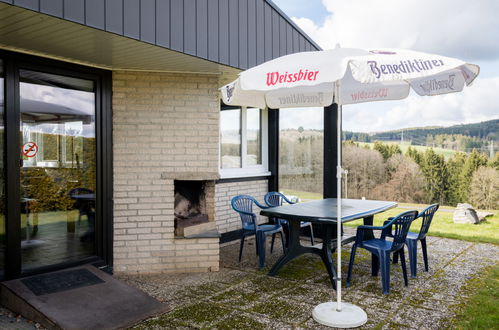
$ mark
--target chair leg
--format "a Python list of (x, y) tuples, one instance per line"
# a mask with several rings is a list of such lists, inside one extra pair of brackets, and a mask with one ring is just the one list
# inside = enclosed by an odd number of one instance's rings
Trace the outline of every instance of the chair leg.
[(258, 242), (259, 242), (258, 234), (255, 234), (255, 241), (256, 255), (259, 255), (259, 246)]
[(378, 276), (380, 266), (380, 262), (379, 258), (375, 254), (371, 254), (371, 266), (372, 276)]
[(396, 252), (394, 252), (393, 257), (393, 264), (397, 264), (398, 262), (398, 258), (399, 256), (398, 251)]
[(265, 267), (265, 258), (266, 238), (265, 233), (260, 231), (260, 232), (257, 233), (257, 248), (259, 251), (259, 267), (261, 268)]
[(384, 294), (389, 294), (390, 288), (390, 256), (389, 252), (387, 253), (382, 252), (379, 257), (379, 265), (381, 269), (381, 276), (383, 291)]
[(245, 237), (243, 236), (242, 235), (240, 243), (239, 258), (239, 262), (241, 262), (243, 247), (244, 247), (244, 243)]
[(425, 238), (421, 240), (422, 250), (424, 263), (426, 273), (427, 272), (429, 271), (428, 262), (427, 251), (426, 238)]
[(403, 273), (404, 281), (405, 286), (408, 286), (408, 281), (406, 265), (404, 249), (402, 248), (400, 251), (400, 256), (402, 269)]
[(349, 264), (347, 276), (346, 283), (346, 287), (349, 287), (350, 285), (351, 278), (354, 261), (357, 247), (356, 244), (353, 244), (351, 251)]
[(270, 253), (273, 253), (274, 244), (275, 240), (276, 233), (272, 234), (271, 246)]
[(407, 238), (406, 243), (408, 250), (410, 265), (411, 275), (412, 279), (417, 277), (417, 240), (408, 239)]
[(310, 229), (310, 234), (311, 244), (312, 246), (315, 245), (314, 239), (314, 235), (312, 223), (311, 225), (311, 222), (309, 227)]

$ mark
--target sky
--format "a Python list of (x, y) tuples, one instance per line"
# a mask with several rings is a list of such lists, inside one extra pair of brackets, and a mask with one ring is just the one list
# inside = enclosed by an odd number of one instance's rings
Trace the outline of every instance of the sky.
[[(480, 74), (473, 84), (465, 88), (463, 92), (429, 97), (421, 97), (412, 92), (407, 99), (399, 101), (386, 101), (343, 106), (343, 130), (362, 132), (374, 132), (411, 127), (434, 126), (449, 126), (459, 124), (472, 123), (499, 118), (499, 21), (497, 17), (499, 10), (499, 0), (403, 0), (274, 0), (273, 2), (280, 8), (306, 33), (324, 49), (334, 48), (338, 43), (341, 47), (370, 49), (389, 48), (402, 48), (454, 57), (480, 66)], [(294, 127), (297, 121), (306, 128), (322, 128), (321, 109), (312, 110), (309, 116), (303, 116), (300, 112), (289, 109), (281, 118), (281, 128)]]

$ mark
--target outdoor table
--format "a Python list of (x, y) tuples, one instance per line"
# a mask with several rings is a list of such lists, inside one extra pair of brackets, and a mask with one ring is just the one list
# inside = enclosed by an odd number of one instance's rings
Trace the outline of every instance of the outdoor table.
[(87, 193), (85, 194), (75, 194), (70, 196), (71, 199), (78, 200), (91, 201), (95, 201), (96, 197), (95, 193)]
[[(290, 204), (278, 207), (274, 207), (262, 210), (260, 214), (265, 216), (288, 220), (289, 226), (289, 239), (288, 248), (283, 255), (270, 270), (269, 275), (274, 276), (278, 272), (280, 268), (293, 259), (305, 253), (312, 253), (320, 255), (329, 275), (333, 288), (335, 288), (336, 271), (333, 266), (332, 253), (336, 249), (331, 247), (331, 240), (336, 241), (333, 238), (333, 232), (336, 227), (337, 213), (337, 198), (328, 198), (326, 199), (294, 204)], [(372, 225), (375, 214), (380, 213), (397, 206), (397, 202), (368, 200), (342, 199), (342, 223), (344, 223), (358, 219), (363, 218), (364, 225)], [(307, 221), (323, 225), (323, 241), (322, 248), (311, 246), (302, 246), (300, 242), (300, 221)], [(372, 231), (367, 231), (364, 236), (365, 240), (375, 238)]]

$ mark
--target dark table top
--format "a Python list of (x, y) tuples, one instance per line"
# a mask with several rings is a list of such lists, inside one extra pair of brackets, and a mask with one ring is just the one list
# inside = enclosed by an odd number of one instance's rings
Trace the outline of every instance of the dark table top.
[(89, 193), (85, 194), (75, 194), (70, 196), (70, 198), (74, 199), (87, 200), (95, 200), (96, 196), (95, 197), (95, 193)]
[[(260, 212), (261, 215), (280, 218), (290, 220), (295, 220), (325, 223), (332, 222), (336, 223), (337, 215), (337, 198), (328, 198), (326, 199), (287, 205), (265, 209)], [(348, 199), (342, 199), (342, 223), (369, 216), (380, 213), (397, 206), (397, 202), (368, 200)]]

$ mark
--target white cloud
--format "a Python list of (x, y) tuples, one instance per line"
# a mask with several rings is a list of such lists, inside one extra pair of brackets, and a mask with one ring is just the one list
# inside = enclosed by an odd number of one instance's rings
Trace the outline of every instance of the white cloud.
[(499, 34), (499, 21), (496, 17), (499, 12), (499, 1), (493, 0), (479, 0), (475, 1), (463, 0), (420, 0), (416, 1), (384, 0), (323, 0), (324, 5), (329, 13), (323, 25), (318, 25), (308, 18), (293, 17), (294, 21), (308, 34), (324, 48), (334, 48), (338, 42), (343, 47), (378, 48), (405, 48), (457, 57), (467, 60), (478, 60), (499, 58), (499, 43), (494, 40)]
[(412, 93), (407, 99), (400, 101), (353, 105), (344, 107), (343, 118), (343, 126), (345, 130), (362, 131), (366, 132), (383, 131), (407, 127), (424, 126), (448, 126), (458, 124), (491, 120), (499, 117), (499, 109), (497, 92), (499, 88), (499, 77), (484, 79), (477, 79), (472, 86), (465, 89), (462, 93), (458, 93), (428, 97), (420, 97)]
[(377, 48), (403, 48), (439, 54), (457, 58), (481, 65), (481, 73), (472, 86), (460, 93), (431, 97), (420, 97), (412, 94), (406, 100), (363, 104), (346, 106), (343, 115), (343, 129), (348, 130), (370, 132), (409, 127), (435, 125), (448, 126), (456, 124), (475, 122), (499, 118), (499, 43), (495, 40), (499, 34), (499, 21), (496, 17), (499, 12), (499, 1), (495, 0), (417, 0), (323, 0), (323, 4), (328, 13), (322, 25), (306, 17), (293, 17), (294, 21), (321, 46), (325, 49), (334, 48), (338, 42), (342, 47)]

